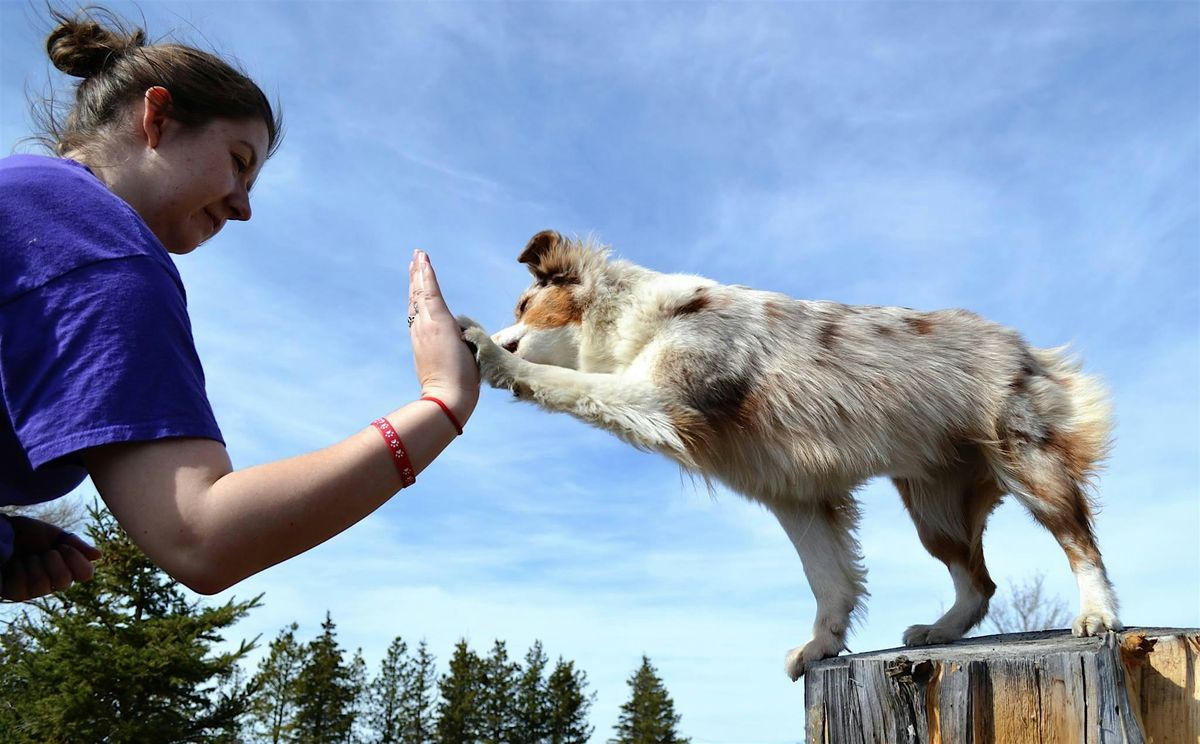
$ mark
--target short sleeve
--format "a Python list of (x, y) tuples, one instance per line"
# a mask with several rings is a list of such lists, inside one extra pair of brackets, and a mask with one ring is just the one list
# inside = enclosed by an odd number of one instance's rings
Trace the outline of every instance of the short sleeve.
[(136, 256), (98, 261), (70, 271), (0, 307), (0, 388), (15, 434), (33, 469), (95, 445), (178, 437), (222, 438), (206, 394), (202, 367), (195, 349), (184, 296), (174, 278), (154, 259)]

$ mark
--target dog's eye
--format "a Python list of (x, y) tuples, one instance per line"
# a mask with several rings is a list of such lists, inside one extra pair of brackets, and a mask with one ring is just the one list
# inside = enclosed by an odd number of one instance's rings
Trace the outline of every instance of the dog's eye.
[(519, 304), (517, 309), (517, 313), (518, 317), (524, 313), (529, 303), (529, 298), (527, 297), (521, 300)]

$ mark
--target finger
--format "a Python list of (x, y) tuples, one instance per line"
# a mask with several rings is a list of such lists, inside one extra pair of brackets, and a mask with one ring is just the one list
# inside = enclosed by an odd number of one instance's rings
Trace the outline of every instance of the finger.
[(56, 547), (74, 581), (88, 581), (94, 576), (94, 567), (90, 560), (73, 547), (65, 544)]
[(71, 547), (89, 561), (95, 561), (102, 557), (102, 552), (95, 547), (84, 540), (74, 533), (64, 533), (58, 544), (58, 547), (67, 546)]
[(50, 581), (42, 564), (41, 555), (29, 555), (23, 561), (25, 567), (26, 579), (26, 589), (28, 598), (33, 598), (48, 595), (51, 591)]
[(418, 310), (425, 317), (432, 319), (436, 318), (441, 319), (452, 316), (444, 301), (437, 278), (427, 254), (422, 252), (419, 261), (419, 285), (421, 292), (421, 299)]
[(27, 587), (26, 574), (21, 560), (10, 560), (3, 570), (3, 597), (15, 602), (23, 601), (29, 597)]
[(59, 591), (71, 585), (72, 581), (71, 573), (58, 550), (51, 550), (41, 554), (41, 561), (52, 591)]
[(416, 301), (416, 297), (418, 285), (419, 267), (419, 255), (420, 251), (414, 250), (409, 269), (409, 283), (408, 302), (409, 314), (411, 314), (411, 309)]

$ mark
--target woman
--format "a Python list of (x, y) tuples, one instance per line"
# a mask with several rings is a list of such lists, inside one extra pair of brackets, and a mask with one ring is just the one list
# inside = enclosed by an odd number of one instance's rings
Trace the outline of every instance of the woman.
[[(186, 254), (219, 232), (229, 220), (249, 220), (252, 184), (278, 143), (279, 122), (258, 86), (216, 56), (177, 44), (146, 46), (144, 32), (126, 33), (115, 20), (55, 14), (59, 24), (47, 40), (48, 53), (57, 68), (82, 80), (66, 120), (49, 119), (47, 139), (59, 158), (16, 154), (0, 161), (0, 504), (31, 504), (62, 496), (90, 475), (103, 500), (134, 541), (166, 572), (199, 593), (217, 593), (253, 573), (290, 558), (349, 528), (411, 482), (460, 431), (478, 401), (478, 368), (442, 298), (428, 257), (418, 250), (410, 263), (409, 326), (422, 397), (324, 450), (234, 471), (204, 391), (204, 376), (193, 345), (182, 282), (168, 254)], [(98, 553), (81, 540), (36, 520), (0, 517), (1, 596), (15, 601), (39, 596), (88, 578)]]

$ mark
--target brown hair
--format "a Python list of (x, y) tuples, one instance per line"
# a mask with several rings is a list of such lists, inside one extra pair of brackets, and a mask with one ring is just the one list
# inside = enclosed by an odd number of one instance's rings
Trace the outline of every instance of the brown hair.
[(51, 14), (58, 24), (46, 39), (46, 50), (56, 69), (83, 80), (76, 85), (73, 104), (64, 113), (50, 97), (34, 112), (43, 134), (35, 138), (58, 155), (81, 150), (101, 136), (152, 86), (163, 86), (172, 94), (168, 116), (186, 126), (200, 126), (219, 118), (238, 120), (260, 118), (268, 127), (268, 150), (263, 160), (278, 148), (283, 123), (262, 91), (247, 75), (213, 54), (185, 45), (173, 43), (146, 45), (146, 32), (138, 27), (131, 31), (120, 18), (103, 8), (89, 7), (71, 15), (52, 9)]

